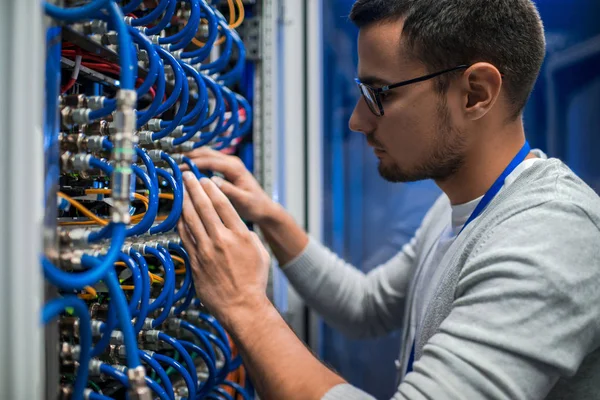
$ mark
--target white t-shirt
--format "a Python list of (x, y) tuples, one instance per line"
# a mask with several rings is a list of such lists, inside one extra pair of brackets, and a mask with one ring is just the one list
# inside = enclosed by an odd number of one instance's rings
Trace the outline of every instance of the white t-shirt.
[[(415, 338), (418, 337), (420, 326), (434, 291), (439, 285), (440, 281), (443, 277), (443, 271), (436, 267), (440, 264), (444, 256), (483, 197), (483, 196), (464, 204), (451, 206), (448, 217), (449, 222), (447, 227), (436, 241), (423, 261), (416, 269), (414, 281), (414, 295), (411, 300), (410, 317), (410, 328), (407, 343), (403, 343), (403, 358), (402, 363), (404, 376), (406, 375), (408, 362)], [(539, 158), (528, 159), (523, 162), (507, 177), (501, 190), (509, 186), (526, 170), (537, 162), (543, 162), (548, 157), (539, 150), (533, 151)]]

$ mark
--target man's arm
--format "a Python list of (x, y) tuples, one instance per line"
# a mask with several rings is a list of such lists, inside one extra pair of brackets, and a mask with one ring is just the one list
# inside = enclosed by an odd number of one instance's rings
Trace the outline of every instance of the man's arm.
[(245, 307), (241, 307), (226, 316), (222, 322), (240, 350), (245, 364), (260, 397), (264, 399), (312, 399), (316, 400), (320, 399), (335, 386), (344, 383), (343, 379), (328, 369), (313, 356), (287, 325), (265, 296), (249, 301)]
[(333, 387), (345, 381), (324, 366), (303, 346), (267, 299), (265, 293), (268, 278), (269, 256), (257, 236), (249, 231), (223, 193), (210, 181), (205, 179), (199, 182), (187, 171), (184, 175), (186, 191), (182, 215), (178, 228), (185, 247), (189, 253), (196, 288), (203, 303), (232, 336), (239, 348), (262, 398), (269, 399), (319, 399)]
[(386, 333), (400, 327), (408, 284), (414, 264), (416, 239), (412, 241), (399, 254), (385, 264), (366, 275), (331, 252), (326, 248), (308, 237), (304, 231), (282, 207), (270, 199), (238, 158), (222, 154), (213, 150), (200, 148), (189, 155), (200, 169), (208, 169), (220, 172), (228, 180), (212, 179), (230, 200), (243, 217), (258, 224), (289, 280), (305, 301), (335, 327), (352, 337), (368, 337)]

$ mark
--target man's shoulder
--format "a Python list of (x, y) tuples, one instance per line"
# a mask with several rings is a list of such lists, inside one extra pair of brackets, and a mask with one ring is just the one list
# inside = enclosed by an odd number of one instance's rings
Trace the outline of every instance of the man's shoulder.
[[(507, 223), (523, 214), (553, 215), (559, 219), (561, 213), (578, 214), (584, 219), (588, 219), (596, 226), (600, 228), (600, 196), (565, 164), (557, 159), (549, 159), (542, 162), (537, 163), (527, 171), (519, 182), (515, 182), (515, 190), (511, 192), (497, 208), (496, 213), (499, 219)], [(538, 223), (544, 225), (555, 222), (547, 219), (536, 219)]]

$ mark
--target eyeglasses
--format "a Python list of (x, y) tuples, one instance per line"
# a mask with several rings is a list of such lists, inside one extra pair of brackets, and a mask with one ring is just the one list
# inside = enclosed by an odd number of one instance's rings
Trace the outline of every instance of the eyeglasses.
[(354, 79), (358, 85), (364, 99), (372, 113), (377, 116), (384, 116), (384, 111), (381, 99), (381, 94), (390, 90), (420, 82), (426, 81), (441, 75), (470, 67), (467, 65), (461, 65), (456, 67), (431, 74), (417, 78), (389, 85), (379, 88), (374, 88), (359, 81), (359, 79)]

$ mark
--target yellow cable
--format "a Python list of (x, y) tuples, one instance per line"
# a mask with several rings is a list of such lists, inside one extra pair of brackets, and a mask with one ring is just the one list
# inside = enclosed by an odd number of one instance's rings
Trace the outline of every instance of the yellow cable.
[(124, 290), (135, 290), (135, 286), (131, 285), (121, 285), (121, 289)]
[(186, 269), (184, 268), (182, 269), (176, 269), (175, 272), (176, 275), (184, 275), (186, 273)]
[[(243, 22), (245, 18), (245, 12), (242, 0), (236, 0), (235, 6), (233, 0), (227, 0), (229, 8), (229, 20), (228, 24), (230, 28), (234, 29), (240, 26)], [(192, 42), (199, 47), (204, 47), (205, 43), (193, 37)], [(221, 36), (217, 41), (216, 39), (215, 45), (220, 45), (226, 40), (225, 36)], [(239, 14), (237, 20), (235, 16), (235, 8), (236, 4), (238, 9)]]
[(171, 254), (171, 258), (175, 261), (176, 261), (181, 264), (184, 265), (185, 265), (185, 260), (182, 258), (178, 256), (172, 255)]
[[(86, 225), (106, 225), (111, 221), (108, 219), (103, 219), (95, 215), (85, 206), (69, 196), (61, 192), (58, 192), (58, 196), (63, 198), (71, 204), (86, 216), (93, 221), (62, 222), (58, 224), (61, 226)], [(87, 194), (112, 194), (112, 189), (88, 189), (84, 191)], [(141, 201), (144, 205), (145, 211), (147, 211), (149, 206), (149, 199), (146, 197), (137, 193), (134, 193), (134, 198)], [(132, 217), (132, 222), (138, 222), (142, 219), (145, 212)]]
[(157, 283), (164, 284), (164, 278), (161, 277), (155, 274), (149, 272), (149, 275), (152, 281), (152, 283)]
[(98, 297), (97, 292), (94, 288), (90, 286), (88, 286), (84, 287), (84, 289), (87, 293), (78, 294), (80, 295), (78, 297), (84, 300), (93, 300), (97, 298)]
[(103, 225), (107, 225), (108, 221), (101, 218), (92, 213), (89, 209), (79, 202), (71, 197), (60, 191), (56, 193), (60, 197), (66, 200), (83, 214), (87, 217), (94, 221), (98, 224)]
[(240, 26), (243, 22), (245, 18), (245, 12), (242, 0), (235, 0), (238, 7), (238, 14), (239, 12), (238, 20), (229, 26), (233, 29), (234, 29)]

